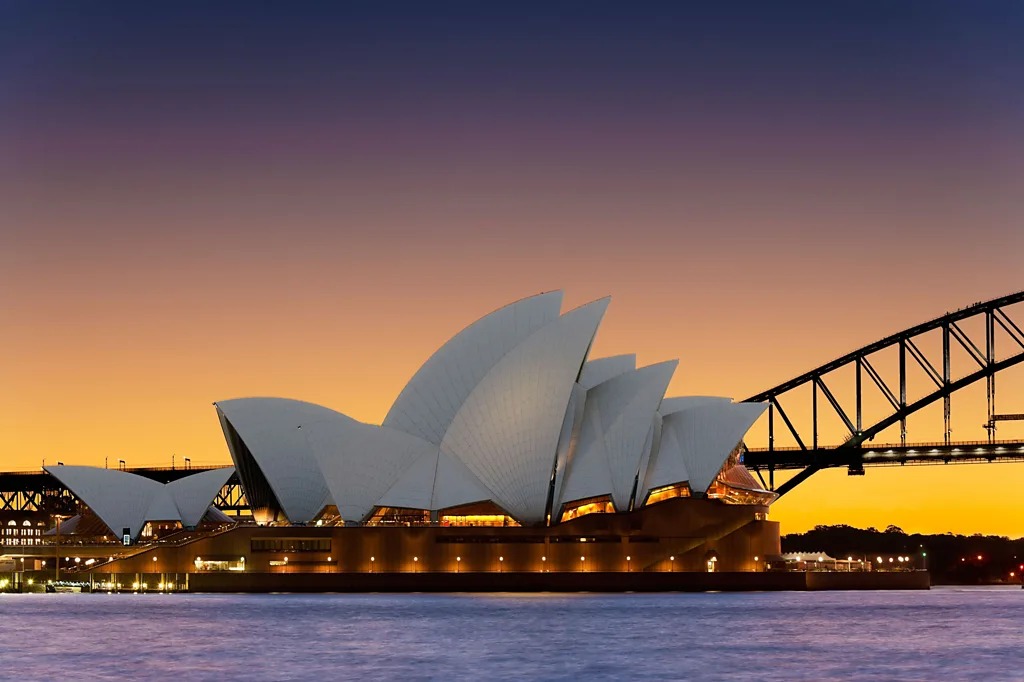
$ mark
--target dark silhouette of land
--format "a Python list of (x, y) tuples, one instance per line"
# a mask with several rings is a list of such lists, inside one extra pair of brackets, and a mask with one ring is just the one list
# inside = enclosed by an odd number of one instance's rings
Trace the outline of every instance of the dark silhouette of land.
[(908, 534), (898, 527), (891, 525), (882, 532), (874, 528), (860, 529), (845, 525), (818, 526), (805, 533), (789, 534), (782, 537), (783, 552), (822, 552), (837, 558), (853, 557), (876, 561), (878, 556), (884, 556), (884, 563), (888, 564), (888, 557), (901, 555), (911, 557), (909, 565), (916, 569), (927, 568), (934, 584), (993, 584), (1020, 583), (1024, 565), (1024, 537), (1013, 540), (1002, 536), (939, 534)]

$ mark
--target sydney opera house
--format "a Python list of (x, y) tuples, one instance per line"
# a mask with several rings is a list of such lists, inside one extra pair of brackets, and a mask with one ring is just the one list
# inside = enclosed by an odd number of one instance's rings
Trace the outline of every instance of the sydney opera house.
[[(563, 313), (560, 291), (525, 298), (482, 317), (440, 347), (405, 385), (380, 425), (363, 423), (329, 408), (293, 399), (256, 397), (221, 400), (214, 405), (235, 468), (212, 469), (165, 484), (120, 471), (64, 466), (47, 469), (79, 499), (85, 511), (74, 523), (101, 527), (133, 550), (96, 568), (114, 572), (209, 573), (407, 573), (753, 571), (764, 557), (780, 553), (778, 525), (766, 519), (774, 494), (764, 490), (740, 463), (743, 437), (766, 406), (716, 397), (665, 395), (678, 362), (674, 360), (638, 367), (633, 354), (591, 359), (589, 351), (610, 299), (601, 299)], [(250, 523), (229, 524), (212, 503), (223, 485), (236, 472), (253, 517)], [(177, 533), (175, 542), (157, 541), (168, 529)]]

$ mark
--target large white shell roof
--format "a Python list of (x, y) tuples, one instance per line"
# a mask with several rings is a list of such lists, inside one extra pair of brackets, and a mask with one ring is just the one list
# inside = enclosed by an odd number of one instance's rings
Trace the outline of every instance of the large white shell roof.
[(412, 434), (439, 446), (450, 425), (470, 394), (484, 377), (505, 354), (540, 328), (558, 318), (562, 300), (562, 292), (554, 291), (523, 299), (503, 307), (476, 321), (446, 343), (431, 356), (406, 385), (383, 421), (383, 425)]
[(602, 299), (571, 311), (539, 329), (501, 358), (474, 389), (455, 417), (442, 443), (444, 449), (461, 459), (483, 484), (497, 495), (494, 502), (525, 523), (537, 523), (544, 519), (551, 475), (564, 414), (576, 379), (609, 300)]
[[(359, 423), (345, 415), (313, 403), (289, 399), (258, 397), (219, 401), (215, 404), (238, 434), (262, 472), (289, 521), (293, 523), (307, 523), (316, 518), (325, 506), (331, 503), (331, 495), (320, 466), (302, 429), (321, 422), (345, 425)], [(240, 459), (241, 453), (231, 452), (244, 484), (246, 467)]]

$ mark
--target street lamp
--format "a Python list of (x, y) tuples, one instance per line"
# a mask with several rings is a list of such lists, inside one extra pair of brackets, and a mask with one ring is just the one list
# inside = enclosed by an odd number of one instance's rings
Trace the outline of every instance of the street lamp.
[(581, 555), (580, 560), (580, 571), (584, 573), (585, 567), (585, 557)]
[(670, 555), (670, 560), (671, 570), (674, 571), (674, 567), (675, 557), (673, 554), (671, 557)]
[(461, 556), (457, 556), (456, 558), (457, 566), (457, 573), (461, 572), (460, 571), (461, 560)]
[[(60, 561), (59, 557), (60, 537), (60, 528), (62, 517), (60, 514), (55, 515), (56, 522), (55, 539), (55, 582), (59, 582), (59, 567)], [(43, 564), (45, 568), (45, 560)]]
[(542, 556), (541, 558), (542, 564), (542, 572), (546, 572), (546, 560), (547, 560), (546, 556)]
[(374, 569), (375, 556), (371, 556), (370, 559), (370, 572), (373, 573)]
[(631, 556), (627, 555), (625, 559), (626, 559), (627, 568), (627, 572), (630, 572), (630, 568)]

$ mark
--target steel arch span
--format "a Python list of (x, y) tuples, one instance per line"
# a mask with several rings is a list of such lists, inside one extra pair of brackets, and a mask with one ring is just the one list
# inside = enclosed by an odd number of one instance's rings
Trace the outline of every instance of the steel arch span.
[[(865, 464), (938, 463), (1007, 460), (1024, 461), (1024, 442), (996, 441), (996, 427), (1000, 421), (1024, 420), (1024, 414), (999, 414), (996, 410), (996, 378), (999, 373), (1024, 361), (1024, 330), (1010, 315), (1010, 308), (1024, 301), (1024, 291), (974, 304), (884, 338), (747, 399), (745, 402), (767, 402), (768, 448), (744, 452), (744, 464), (759, 475), (767, 487), (783, 495), (822, 468), (845, 466), (851, 475), (863, 474)], [(984, 380), (987, 403), (987, 440), (971, 443), (951, 442), (951, 394)], [(907, 417), (941, 400), (943, 404), (944, 436), (942, 443), (907, 444)], [(848, 433), (839, 445), (823, 446), (818, 443), (820, 420), (824, 413), (839, 421)], [(810, 428), (799, 429), (782, 405), (795, 403), (796, 395), (809, 393)], [(829, 385), (837, 371), (853, 372), (853, 401), (840, 399)], [(885, 429), (900, 424), (900, 444), (875, 450), (864, 445)], [(908, 368), (927, 377), (929, 391), (908, 401)], [(865, 394), (880, 399), (886, 414), (867, 421), (863, 407)], [(950, 354), (955, 352), (969, 359), (969, 372), (953, 377)], [(884, 353), (897, 354), (898, 362), (895, 371), (884, 371), (877, 359)], [(796, 448), (776, 448), (776, 433), (784, 433), (795, 441)], [(775, 470), (799, 470), (794, 476), (775, 488)], [(941, 337), (941, 351), (926, 352), (925, 335)], [(964, 328), (970, 325), (976, 328), (970, 332)]]

